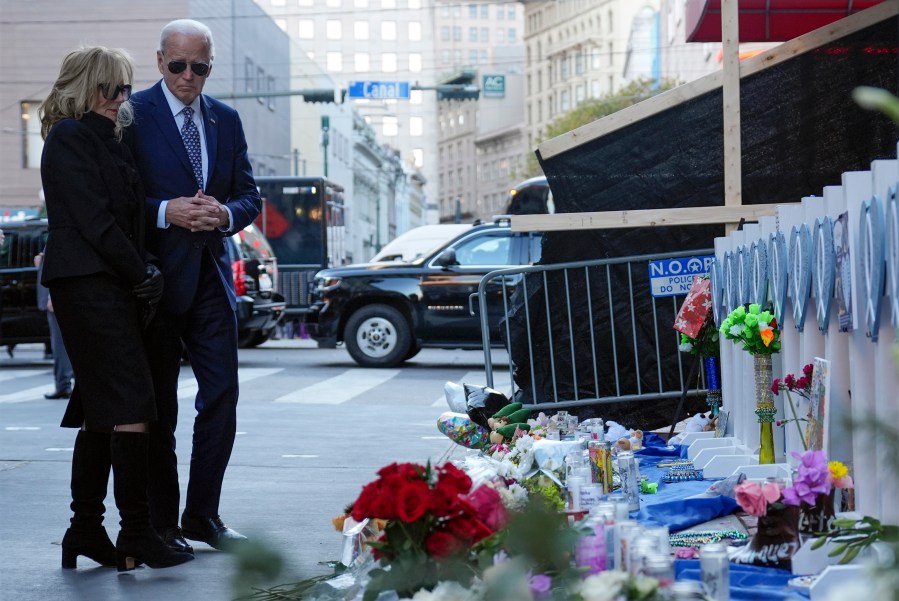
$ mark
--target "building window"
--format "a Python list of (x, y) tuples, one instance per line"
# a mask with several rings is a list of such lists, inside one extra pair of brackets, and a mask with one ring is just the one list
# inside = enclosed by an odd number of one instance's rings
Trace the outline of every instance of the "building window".
[[(266, 91), (271, 93), (275, 91), (275, 80), (274, 76), (268, 76), (267, 81)], [(275, 111), (275, 96), (267, 96), (267, 105), (270, 111)]]
[(486, 49), (481, 49), (480, 52), (480, 64), (487, 64), (488, 62), (488, 50)]
[(481, 4), (480, 10), (482, 19), (488, 19), (489, 17), (489, 8), (488, 4), (484, 3), (486, 4)]
[(315, 35), (315, 24), (313, 20), (305, 19), (300, 19), (298, 23), (298, 34), (300, 39), (314, 39)]
[(469, 4), (468, 7), (469, 14), (469, 18), (473, 19), (477, 18), (478, 12), (478, 6), (475, 4)]
[(394, 116), (384, 116), (382, 124), (382, 135), (392, 137), (398, 135), (398, 118)]
[(370, 71), (370, 55), (367, 53), (356, 53), (354, 56), (354, 68), (355, 72), (366, 72)]
[(469, 27), (469, 42), (477, 42), (478, 40), (478, 28), (476, 27)]
[(414, 166), (421, 169), (424, 165), (424, 152), (422, 148), (413, 148), (412, 153)]
[(473, 66), (477, 64), (478, 58), (478, 50), (476, 49), (473, 49), (469, 50), (469, 64)]
[(327, 70), (334, 72), (339, 72), (343, 70), (342, 53), (338, 52), (328, 52), (326, 56), (326, 60)]
[(584, 101), (586, 96), (585, 91), (585, 86), (582, 84), (578, 84), (575, 89), (575, 101), (576, 105), (577, 105)]
[(328, 20), (326, 23), (326, 33), (327, 39), (334, 40), (338, 40), (342, 39), (342, 21), (338, 20)]
[(505, 29), (503, 28), (497, 28), (496, 31), (496, 42), (499, 43), (504, 43), (505, 41)]
[(423, 94), (422, 90), (410, 90), (410, 104), (416, 104), (420, 105), (423, 101)]
[(367, 8), (369, 5), (369, 0), (354, 0), (354, 2), (353, 6), (356, 8)]
[(381, 60), (382, 72), (388, 73), (397, 71), (397, 57), (396, 53), (382, 53)]
[(310, 7), (314, 6), (314, 1), (316, 0), (298, 0), (298, 6), (305, 7)]
[(462, 50), (460, 49), (454, 49), (453, 52), (453, 64), (457, 66), (462, 64)]
[(282, 18), (278, 18), (274, 20), (276, 24), (282, 31), (287, 31), (287, 20)]
[(575, 56), (575, 71), (577, 75), (582, 75), (585, 71), (585, 57), (582, 52), (578, 52)]
[(591, 97), (595, 98), (599, 98), (601, 95), (600, 80), (591, 80)]
[(569, 76), (569, 63), (567, 55), (559, 58), (559, 68), (560, 76), (562, 81), (566, 81)]
[(516, 10), (515, 6), (509, 6), (507, 9), (507, 16), (508, 20), (514, 20), (516, 17)]
[(450, 27), (448, 26), (442, 26), (441, 29), (441, 41), (450, 41)]
[(381, 0), (381, 7), (385, 9), (391, 9), (396, 8), (396, 1), (394, 0)]
[(407, 27), (408, 39), (411, 41), (420, 41), (422, 38), (422, 30), (421, 23), (417, 21), (409, 21)]
[(23, 167), (27, 169), (39, 169), (44, 142), (41, 136), (41, 125), (38, 112), (41, 102), (36, 101), (34, 102), (27, 101), (21, 103), (21, 110), (20, 112), (22, 121), (23, 143), (22, 153), (23, 161)]
[(598, 48), (592, 48), (590, 57), (591, 67), (592, 70), (596, 70), (600, 69), (601, 63), (601, 50)]
[(354, 21), (354, 38), (357, 40), (365, 40), (369, 39), (370, 33), (370, 26), (369, 22), (365, 21)]
[(485, 27), (480, 28), (480, 42), (485, 43), (489, 42), (489, 28)]
[(411, 117), (409, 125), (409, 132), (411, 136), (423, 136), (423, 117)]
[[(261, 66), (257, 68), (257, 80), (256, 87), (257, 85), (257, 90), (261, 92), (265, 90), (266, 78), (264, 69)], [(256, 98), (261, 105), (265, 102), (264, 97), (260, 96)]]
[(341, 0), (326, 0), (326, 6), (330, 7), (337, 8), (341, 7)]
[(462, 31), (460, 26), (455, 26), (451, 29), (453, 29), (453, 41), (461, 41), (462, 39)]
[(383, 21), (381, 24), (381, 40), (397, 40), (397, 29), (395, 21)]
[(408, 8), (414, 10), (422, 9), (421, 8), (421, 0), (408, 0)]
[(244, 76), (245, 82), (245, 93), (252, 93), (254, 90), (255, 73), (256, 73), (254, 62), (248, 56), (245, 60), (245, 72)]
[(506, 41), (509, 43), (514, 43), (516, 42), (517, 34), (516, 28), (508, 28), (507, 32)]
[(270, 3), (272, 7), (281, 7), (286, 6), (286, 0), (270, 0)]
[(422, 55), (418, 53), (409, 53), (409, 72), (422, 72)]
[(451, 65), (451, 54), (450, 50), (445, 49), (441, 51), (441, 65), (446, 66)]

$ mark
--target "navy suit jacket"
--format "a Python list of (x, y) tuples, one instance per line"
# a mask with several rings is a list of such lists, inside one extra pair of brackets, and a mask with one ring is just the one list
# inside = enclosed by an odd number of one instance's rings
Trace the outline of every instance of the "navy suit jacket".
[(246, 140), (239, 115), (234, 109), (208, 96), (201, 95), (201, 108), (209, 165), (204, 193), (215, 198), (230, 209), (232, 221), (229, 232), (213, 231), (195, 232), (173, 225), (165, 229), (156, 228), (159, 207), (161, 202), (182, 196), (191, 197), (196, 194), (197, 184), (182, 138), (161, 87), (164, 83), (160, 80), (151, 88), (134, 94), (131, 99), (135, 114), (134, 124), (128, 128), (127, 140), (132, 149), (146, 192), (148, 250), (158, 257), (165, 282), (162, 307), (174, 314), (182, 314), (190, 308), (196, 291), (202, 257), (207, 248), (211, 253), (232, 308), (236, 308), (232, 271), (224, 238), (243, 229), (253, 221), (260, 212), (261, 202), (248, 157)]

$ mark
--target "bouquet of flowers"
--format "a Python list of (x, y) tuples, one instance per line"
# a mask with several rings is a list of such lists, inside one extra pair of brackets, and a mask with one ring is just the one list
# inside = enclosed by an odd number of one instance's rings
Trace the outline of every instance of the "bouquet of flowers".
[(748, 309), (742, 306), (736, 308), (723, 320), (720, 332), (724, 337), (737, 343), (741, 342), (744, 350), (754, 355), (774, 354), (781, 350), (780, 332), (776, 319), (769, 311), (762, 311), (759, 304), (749, 304)]
[(782, 420), (778, 420), (774, 423), (779, 427), (791, 422), (795, 422), (803, 445), (803, 450), (808, 450), (806, 440), (799, 423), (801, 421), (808, 421), (803, 418), (799, 418), (791, 394), (795, 393), (808, 400), (810, 398), (812, 381), (813, 364), (808, 364), (803, 367), (803, 375), (798, 378), (793, 374), (788, 374), (782, 379), (778, 378), (773, 380), (771, 390), (774, 395), (778, 395), (782, 391), (784, 391), (792, 413), (792, 418)]
[(382, 535), (375, 541), (368, 543), (381, 568), (370, 571), (364, 601), (372, 601), (382, 590), (395, 590), (402, 597), (410, 597), (420, 589), (430, 590), (441, 581), (455, 581), (467, 586), (475, 574), (473, 548), (475, 544), (491, 536), (505, 525), (506, 511), (497, 490), (484, 485), (472, 491), (472, 481), (463, 471), (448, 463), (436, 468), (409, 463), (398, 464), (394, 463), (379, 470), (377, 480), (365, 486), (353, 505), (351, 513), (354, 520), (377, 519), (387, 520)]

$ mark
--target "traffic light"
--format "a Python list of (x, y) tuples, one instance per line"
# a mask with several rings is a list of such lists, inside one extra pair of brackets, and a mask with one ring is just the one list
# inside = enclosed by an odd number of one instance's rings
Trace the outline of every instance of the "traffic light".
[(323, 88), (325, 89), (307, 89), (301, 91), (304, 101), (314, 103), (336, 103), (343, 104), (346, 93), (345, 89), (338, 90), (336, 91), (339, 95), (339, 100), (335, 100), (335, 89)]
[(471, 84), (445, 84), (436, 86), (438, 101), (449, 100), (479, 100), (480, 89), (477, 85)]

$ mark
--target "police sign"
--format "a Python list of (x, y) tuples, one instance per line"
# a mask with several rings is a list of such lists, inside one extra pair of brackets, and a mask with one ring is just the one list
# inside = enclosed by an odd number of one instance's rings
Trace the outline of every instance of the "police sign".
[(505, 97), (505, 75), (483, 75), (483, 81), (482, 92), (485, 97)]
[(652, 297), (659, 297), (683, 295), (688, 293), (695, 276), (704, 276), (709, 274), (710, 268), (714, 255), (707, 255), (655, 261), (649, 261), (649, 273)]

